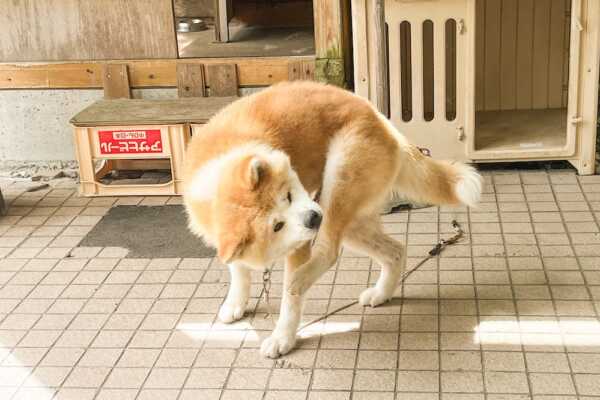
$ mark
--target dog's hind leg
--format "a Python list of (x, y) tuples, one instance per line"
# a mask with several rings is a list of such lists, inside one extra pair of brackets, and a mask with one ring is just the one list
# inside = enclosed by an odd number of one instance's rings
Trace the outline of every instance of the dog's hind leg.
[(294, 347), (296, 340), (296, 333), (301, 320), (304, 297), (303, 295), (291, 295), (287, 289), (293, 272), (310, 258), (310, 247), (308, 243), (287, 257), (284, 272), (284, 287), (280, 311), (280, 315), (275, 328), (270, 337), (264, 340), (261, 346), (261, 352), (265, 357), (275, 358), (287, 353)]
[(346, 232), (344, 239), (344, 244), (352, 249), (371, 257), (381, 265), (381, 272), (376, 285), (363, 291), (359, 298), (360, 304), (364, 305), (377, 306), (391, 299), (393, 295), (405, 266), (405, 249), (402, 244), (384, 233), (378, 215), (374, 215), (370, 218), (365, 217), (355, 220)]
[(395, 140), (384, 140), (378, 136), (365, 133), (371, 126), (363, 126), (359, 124), (335, 136), (330, 143), (324, 171), (320, 202), (323, 209), (323, 221), (313, 246), (310, 260), (295, 273), (289, 289), (292, 294), (303, 294), (325, 272), (336, 262), (343, 237), (350, 224), (361, 215), (371, 215), (385, 200), (393, 183), (397, 168), (396, 147), (391, 146)]
[(250, 270), (243, 266), (235, 264), (228, 264), (231, 280), (227, 296), (219, 311), (219, 319), (225, 323), (230, 323), (240, 319), (244, 316), (246, 306), (249, 299), (251, 281)]

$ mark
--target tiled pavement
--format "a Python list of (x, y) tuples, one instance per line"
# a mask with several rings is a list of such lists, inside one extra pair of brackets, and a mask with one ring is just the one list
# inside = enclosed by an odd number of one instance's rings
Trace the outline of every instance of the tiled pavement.
[[(429, 262), (405, 282), (403, 298), (375, 309), (354, 306), (303, 333), (299, 349), (277, 361), (262, 359), (257, 348), (272, 326), (263, 303), (258, 300), (261, 276), (255, 275), (254, 298), (245, 319), (227, 327), (214, 319), (227, 288), (228, 272), (214, 259), (128, 259), (121, 248), (75, 248), (78, 242), (110, 207), (117, 204), (160, 204), (180, 202), (178, 198), (79, 198), (71, 181), (64, 180), (50, 190), (23, 193), (29, 183), (0, 181), (4, 193), (11, 204), (9, 217), (0, 218), (0, 399), (195, 399), (226, 399), (481, 400), (559, 400), (600, 399), (600, 176), (578, 177), (571, 171), (499, 171), (487, 173), (484, 200), (476, 210), (431, 208), (385, 216), (386, 230), (408, 243), (409, 266), (416, 264), (437, 239), (451, 234), (450, 220), (457, 218), (469, 232), (465, 241), (446, 250), (440, 258)], [(306, 310), (308, 320), (355, 298), (379, 274), (369, 259), (345, 252), (337, 265), (311, 291)], [(274, 273), (274, 304), (280, 291), (281, 270)]]

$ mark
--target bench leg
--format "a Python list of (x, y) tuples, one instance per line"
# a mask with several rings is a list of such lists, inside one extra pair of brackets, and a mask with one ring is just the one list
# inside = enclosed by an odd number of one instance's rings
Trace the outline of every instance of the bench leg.
[(1, 188), (0, 190), (0, 216), (3, 216), (7, 214), (8, 210), (6, 204), (2, 195)]

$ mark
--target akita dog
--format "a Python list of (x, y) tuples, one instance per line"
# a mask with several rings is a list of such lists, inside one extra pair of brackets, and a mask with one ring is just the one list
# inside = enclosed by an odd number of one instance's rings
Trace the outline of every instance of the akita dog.
[(191, 230), (217, 249), (219, 258), (228, 265), (231, 275), (229, 292), (218, 314), (222, 322), (231, 322), (243, 318), (250, 291), (250, 271), (267, 269), (277, 260), (285, 257), (284, 282), (280, 316), (272, 335), (262, 343), (261, 352), (271, 358), (287, 353), (294, 347), (302, 310), (303, 297), (309, 287), (336, 262), (342, 244), (371, 257), (381, 265), (381, 273), (375, 286), (364, 291), (359, 298), (360, 304), (375, 307), (392, 298), (405, 264), (404, 246), (383, 232), (378, 213), (393, 191), (417, 201), (432, 204), (457, 204), (474, 205), (480, 197), (482, 183), (480, 175), (472, 168), (463, 164), (438, 161), (425, 156), (405, 139), (368, 101), (340, 88), (306, 81), (278, 84), (258, 93), (239, 99), (215, 115), (192, 139), (186, 154), (184, 201)]

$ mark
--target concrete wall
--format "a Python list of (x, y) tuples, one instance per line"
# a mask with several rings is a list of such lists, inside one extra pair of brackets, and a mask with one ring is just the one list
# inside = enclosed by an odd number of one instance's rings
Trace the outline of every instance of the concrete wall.
[[(0, 164), (10, 165), (10, 161), (21, 162), (70, 161), (76, 158), (74, 150), (73, 131), (69, 121), (76, 113), (103, 97), (103, 90), (12, 90), (0, 91)], [(177, 98), (177, 91), (174, 87), (164, 89), (144, 89), (132, 90), (133, 98), (157, 99)], [(261, 90), (261, 88), (244, 88), (240, 90), (240, 95), (247, 95)]]
[[(0, 161), (26, 161), (75, 160), (72, 128), (69, 123), (70, 118), (84, 108), (103, 97), (103, 90), (9, 90), (0, 92)], [(133, 98), (175, 98), (177, 94), (176, 89), (144, 89), (133, 91)]]

